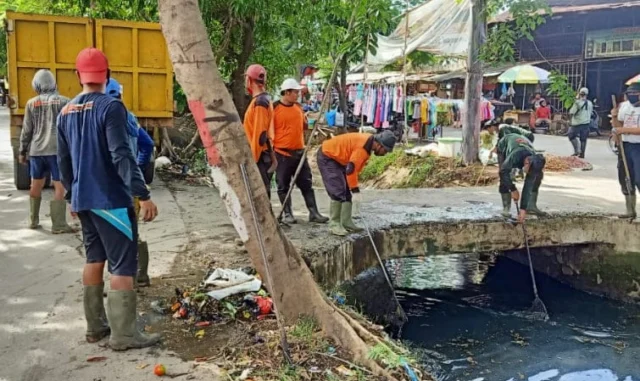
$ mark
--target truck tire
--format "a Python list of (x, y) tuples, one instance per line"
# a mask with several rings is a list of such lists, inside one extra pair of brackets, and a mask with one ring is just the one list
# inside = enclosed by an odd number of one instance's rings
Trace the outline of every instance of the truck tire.
[(152, 184), (155, 174), (155, 161), (153, 158), (146, 167), (144, 172), (143, 174), (145, 182), (148, 185)]
[(29, 190), (31, 182), (29, 170), (29, 166), (27, 164), (23, 164), (19, 163), (17, 158), (14, 158), (14, 182), (17, 190)]

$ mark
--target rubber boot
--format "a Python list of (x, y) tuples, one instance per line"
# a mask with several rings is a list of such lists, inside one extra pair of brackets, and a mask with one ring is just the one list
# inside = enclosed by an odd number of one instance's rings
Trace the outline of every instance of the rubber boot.
[(104, 287), (104, 282), (99, 285), (84, 286), (84, 294), (83, 292), (85, 318), (87, 322), (86, 341), (90, 343), (95, 343), (110, 335), (110, 329), (108, 325), (103, 299)]
[(342, 204), (341, 202), (332, 200), (330, 204), (330, 214), (329, 229), (332, 234), (339, 236), (345, 236), (349, 234), (342, 225), (341, 222), (341, 216)]
[(632, 195), (625, 196), (626, 208), (627, 212), (625, 214), (617, 216), (621, 219), (634, 219), (637, 217), (636, 210), (636, 194)]
[(580, 158), (584, 159), (585, 157), (586, 150), (587, 144), (587, 140), (581, 140), (580, 142), (581, 148), (580, 146), (581, 150), (579, 155), (579, 159)]
[(136, 292), (132, 290), (123, 291), (117, 290), (110, 290), (108, 296), (108, 303), (107, 314), (109, 322), (111, 326), (111, 333), (109, 345), (113, 351), (124, 351), (128, 349), (143, 348), (149, 347), (155, 345), (161, 340), (161, 336), (158, 334), (149, 335), (138, 330), (136, 324), (137, 311), (136, 310)]
[(341, 206), (341, 217), (340, 215), (341, 224), (347, 231), (355, 233), (357, 232), (361, 232), (363, 229), (355, 225), (352, 219), (352, 210), (353, 206), (352, 202), (344, 202)]
[(510, 218), (511, 216), (511, 205), (512, 201), (511, 194), (507, 193), (501, 193), (502, 202), (503, 208), (503, 210), (501, 214), (504, 218)]
[(51, 200), (50, 203), (50, 213), (52, 224), (52, 233), (56, 234), (75, 233), (77, 230), (67, 224), (66, 219), (66, 211), (67, 205), (66, 201), (62, 200)]
[(570, 141), (574, 150), (574, 154), (571, 156), (579, 156), (581, 152), (580, 145), (580, 141), (576, 138), (571, 140)]
[(309, 222), (316, 223), (326, 223), (330, 219), (321, 215), (318, 210), (316, 202), (315, 194), (313, 190), (308, 190), (310, 191), (303, 192), (303, 197), (308, 210), (309, 210)]
[(532, 192), (531, 194), (531, 198), (527, 209), (527, 213), (531, 215), (540, 217), (544, 217), (548, 216), (548, 214), (544, 212), (537, 207), (538, 193), (536, 192)]
[(286, 204), (283, 204), (286, 194), (278, 194), (280, 200), (283, 205), (283, 207), (282, 222), (286, 224), (295, 224), (298, 222), (297, 221), (293, 215), (292, 210), (292, 202), (290, 197)]
[(136, 280), (136, 285), (139, 287), (150, 287), (150, 279), (148, 275), (149, 251), (147, 242), (143, 241), (138, 241), (138, 270)]
[(39, 219), (39, 215), (41, 202), (41, 198), (31, 197), (30, 200), (30, 221), (29, 228), (32, 229), (36, 229), (40, 228)]

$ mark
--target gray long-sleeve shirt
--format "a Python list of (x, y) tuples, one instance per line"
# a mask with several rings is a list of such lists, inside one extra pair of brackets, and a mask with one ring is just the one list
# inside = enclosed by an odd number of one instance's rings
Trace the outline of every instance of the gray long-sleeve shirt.
[(590, 124), (592, 111), (593, 111), (593, 104), (591, 101), (584, 99), (577, 99), (568, 113), (572, 116), (571, 125), (574, 126), (586, 125)]
[(57, 136), (56, 119), (61, 110), (69, 101), (69, 99), (56, 93), (43, 93), (27, 101), (25, 108), (25, 112), (20, 140), (20, 147), (19, 151), (21, 155), (38, 156), (48, 156), (57, 154)]

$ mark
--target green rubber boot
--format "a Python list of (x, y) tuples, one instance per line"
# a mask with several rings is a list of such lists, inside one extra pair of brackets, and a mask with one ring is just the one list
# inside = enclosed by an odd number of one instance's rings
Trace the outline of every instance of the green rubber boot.
[(353, 232), (354, 233), (363, 231), (363, 229), (355, 225), (352, 219), (352, 212), (353, 206), (352, 202), (344, 202), (341, 206), (341, 214), (340, 218), (342, 226), (349, 232)]
[(160, 342), (161, 338), (160, 334), (154, 334), (150, 335), (139, 331), (136, 325), (136, 319), (137, 315), (136, 306), (136, 292), (132, 290), (126, 291), (118, 291), (110, 290), (108, 296), (108, 301), (107, 316), (112, 329), (109, 344), (110, 348), (115, 351), (124, 351), (130, 349), (143, 348), (150, 347)]
[(531, 194), (531, 198), (528, 206), (527, 213), (531, 215), (540, 217), (544, 217), (548, 216), (548, 213), (546, 213), (541, 210), (537, 207), (538, 193), (539, 192), (534, 192), (532, 193)]
[(510, 218), (511, 216), (511, 205), (512, 199), (511, 194), (507, 193), (501, 193), (501, 194), (503, 209), (502, 214), (501, 212), (502, 217), (506, 218)]
[(138, 287), (150, 287), (150, 279), (148, 275), (149, 251), (147, 242), (143, 241), (138, 241), (138, 271), (136, 281)]
[(339, 236), (345, 236), (349, 234), (342, 225), (341, 222), (341, 216), (342, 204), (338, 201), (331, 200), (330, 205), (330, 214), (329, 229), (332, 234)]
[(104, 282), (99, 285), (84, 286), (84, 294), (83, 292), (85, 318), (87, 322), (86, 341), (90, 343), (95, 343), (110, 335), (110, 329), (108, 325), (103, 299), (104, 287)]
[(52, 234), (61, 234), (74, 233), (78, 230), (68, 225), (66, 221), (67, 203), (63, 200), (51, 200), (50, 203), (50, 213), (52, 224)]
[(637, 217), (636, 210), (636, 195), (625, 196), (626, 209), (627, 211), (625, 214), (617, 216), (621, 219), (634, 219)]
[(41, 199), (40, 197), (36, 198), (31, 196), (30, 201), (30, 221), (29, 228), (32, 229), (37, 229), (41, 227), (39, 221), (39, 215), (41, 203)]

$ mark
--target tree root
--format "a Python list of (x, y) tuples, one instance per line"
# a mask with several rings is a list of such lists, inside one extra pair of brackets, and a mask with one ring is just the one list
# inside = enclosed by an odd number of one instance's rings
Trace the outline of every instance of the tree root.
[(391, 352), (398, 354), (406, 354), (407, 351), (389, 340), (384, 340), (374, 335), (361, 324), (353, 318), (346, 312), (341, 309), (334, 307), (347, 321), (358, 334), (362, 339), (374, 345), (380, 345), (385, 347)]
[(175, 151), (172, 144), (169, 134), (166, 128), (161, 128), (162, 148), (162, 152), (161, 150), (160, 156), (166, 156), (170, 159), (173, 160), (177, 158), (178, 158), (178, 156)]

